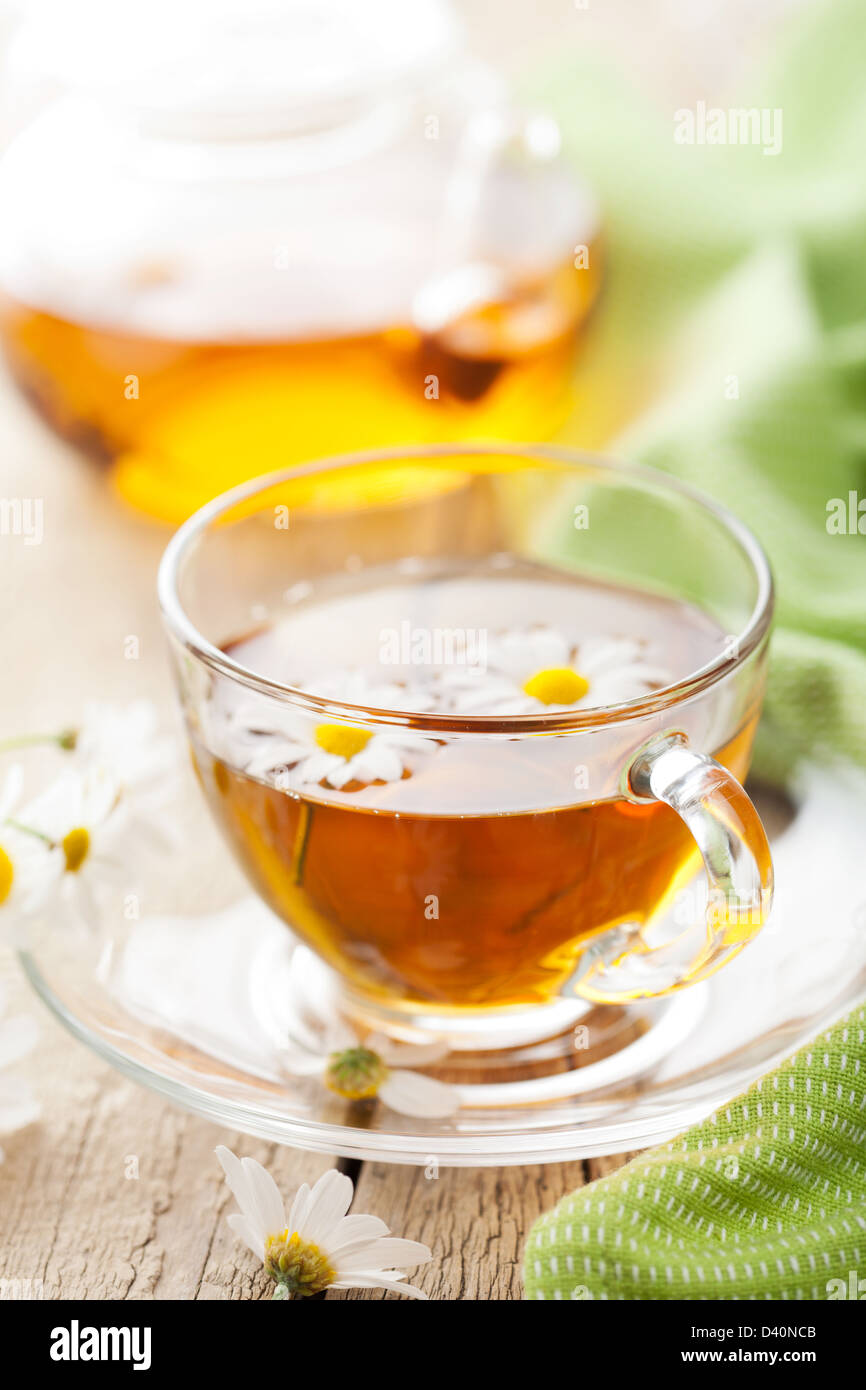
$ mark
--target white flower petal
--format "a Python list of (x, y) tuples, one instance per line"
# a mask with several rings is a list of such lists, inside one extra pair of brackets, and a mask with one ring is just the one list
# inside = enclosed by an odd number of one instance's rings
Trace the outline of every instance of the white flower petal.
[(379, 1097), (388, 1106), (399, 1113), (413, 1117), (430, 1118), (445, 1118), (455, 1113), (459, 1106), (459, 1098), (455, 1089), (442, 1082), (415, 1072), (396, 1070), (391, 1072), (379, 1089)]
[(432, 1258), (432, 1253), (426, 1245), (414, 1241), (388, 1236), (360, 1245), (355, 1249), (343, 1251), (336, 1265), (337, 1276), (341, 1278), (356, 1271), (369, 1271), (373, 1268), (379, 1268), (383, 1270), (400, 1269), (429, 1262)]
[(580, 644), (576, 655), (576, 669), (588, 679), (634, 663), (640, 656), (640, 645), (631, 639), (596, 638)]
[(116, 776), (108, 768), (100, 768), (87, 773), (82, 793), (83, 803), (82, 823), (95, 827), (104, 823), (113, 809), (119, 797), (120, 789)]
[(303, 1238), (317, 1245), (323, 1245), (328, 1234), (345, 1215), (352, 1200), (354, 1190), (353, 1181), (333, 1168), (319, 1178), (312, 1190), (309, 1208), (301, 1224), (295, 1228)]
[(279, 1060), (284, 1069), (294, 1075), (301, 1076), (309, 1076), (320, 1075), (323, 1071), (327, 1060), (321, 1055), (299, 1049), (301, 1048), (284, 1046), (279, 1048)]
[(312, 785), (318, 783), (324, 779), (331, 779), (332, 774), (339, 774), (343, 768), (346, 760), (337, 755), (328, 753), (323, 750), (316, 750), (300, 764), (293, 772), (292, 776), (297, 775), (301, 783)]
[(526, 631), (510, 632), (493, 639), (488, 645), (488, 668), (506, 672), (520, 685), (540, 670), (563, 667), (569, 664), (570, 644), (559, 632), (549, 628), (539, 628)]
[(260, 1234), (255, 1230), (246, 1217), (239, 1213), (232, 1213), (227, 1218), (227, 1223), (237, 1238), (245, 1244), (260, 1261), (264, 1262), (265, 1250), (265, 1244)]
[(304, 1183), (299, 1188), (294, 1198), (286, 1224), (290, 1234), (300, 1231), (309, 1212), (312, 1199), (312, 1193), (308, 1184)]
[(11, 889), (0, 908), (0, 917), (5, 927), (14, 915), (32, 913), (43, 903), (56, 886), (65, 864), (62, 851), (51, 848), (38, 837), (21, 832), (10, 826), (0, 826), (0, 845), (12, 864), (13, 874)]
[(70, 768), (60, 775), (51, 786), (24, 809), (17, 818), (24, 824), (47, 835), (59, 843), (71, 828), (84, 827), (92, 832), (104, 822), (116, 803), (120, 789), (116, 778), (104, 769), (81, 771), (76, 768)]
[(543, 712), (551, 712), (557, 707), (551, 706), (546, 706), (541, 702), (532, 697), (521, 695), (516, 695), (511, 699), (497, 701), (495, 705), (489, 712), (502, 716), (518, 715)]
[(262, 741), (252, 756), (243, 762), (244, 771), (251, 777), (262, 777), (272, 771), (295, 764), (304, 754), (306, 750), (300, 745), (287, 742), (283, 740), (269, 740)]
[(22, 765), (16, 763), (9, 768), (0, 793), (0, 821), (4, 820), (10, 816), (18, 801), (22, 792), (24, 776)]
[(157, 712), (152, 702), (141, 699), (126, 707), (119, 707), (101, 702), (92, 702), (86, 706), (76, 745), (76, 761), (86, 767), (106, 766), (128, 792), (144, 790), (156, 783), (165, 784), (169, 773), (178, 765), (178, 750), (173, 739), (159, 736)]
[(365, 750), (352, 759), (348, 769), (357, 780), (367, 782), (375, 781), (390, 782), (401, 780), (403, 769), (403, 763), (395, 750), (373, 739)]
[(380, 1288), (420, 1300), (429, 1301), (429, 1296), (415, 1286), (404, 1282), (398, 1278), (382, 1273), (372, 1272), (356, 1273), (348, 1278), (335, 1280), (330, 1287), (337, 1289), (366, 1288)]
[(521, 698), (521, 693), (514, 683), (497, 677), (486, 679), (480, 683), (474, 683), (464, 691), (455, 695), (452, 704), (453, 710), (467, 713), (487, 711), (501, 701)]
[[(650, 673), (650, 668), (635, 668), (616, 672), (612, 672), (591, 682), (590, 690), (586, 698), (586, 703), (598, 706), (621, 703), (638, 697), (647, 693), (661, 684), (666, 684), (666, 673), (661, 672), (644, 675), (644, 671)], [(662, 680), (653, 679), (657, 674), (661, 676)]]
[(240, 1212), (246, 1220), (252, 1232), (261, 1239), (263, 1246), (266, 1236), (275, 1232), (276, 1228), (269, 1230), (263, 1223), (259, 1207), (254, 1195), (250, 1188), (249, 1179), (241, 1161), (227, 1147), (220, 1145), (214, 1151), (224, 1171), (227, 1183), (240, 1208)]
[(416, 753), (420, 755), (428, 755), (436, 750), (439, 746), (436, 740), (428, 736), (406, 731), (405, 733), (376, 735), (376, 743), (381, 746), (391, 748), (403, 753)]
[(308, 717), (277, 702), (261, 700), (244, 702), (230, 715), (234, 733), (279, 737), (303, 748), (313, 746), (313, 727)]
[(366, 1038), (364, 1045), (379, 1055), (388, 1066), (421, 1067), (443, 1060), (450, 1053), (450, 1047), (444, 1039), (424, 1044), (416, 1044), (397, 1042), (380, 1033), (373, 1033)]
[(234, 1153), (224, 1145), (218, 1145), (215, 1149), (215, 1154), (223, 1170), (227, 1184), (235, 1198), (242, 1207), (246, 1205), (247, 1189), (246, 1181), (240, 1161)]
[(246, 1179), (254, 1211), (257, 1215), (256, 1228), (262, 1230), (265, 1235), (278, 1234), (284, 1230), (287, 1224), (283, 1199), (272, 1176), (261, 1164), (251, 1157), (246, 1157), (241, 1160), (241, 1166)]
[(342, 1251), (355, 1248), (362, 1243), (367, 1244), (372, 1240), (391, 1234), (386, 1223), (377, 1217), (365, 1214), (344, 1216), (331, 1231), (328, 1243), (328, 1253), (332, 1260), (338, 1261)]
[(637, 663), (623, 675), (629, 675), (635, 683), (639, 682), (644, 686), (653, 688), (666, 686), (671, 683), (673, 678), (670, 672), (664, 668), (643, 663)]
[(350, 782), (355, 780), (362, 781), (366, 779), (355, 770), (354, 762), (344, 760), (327, 773), (328, 784), (339, 791)]

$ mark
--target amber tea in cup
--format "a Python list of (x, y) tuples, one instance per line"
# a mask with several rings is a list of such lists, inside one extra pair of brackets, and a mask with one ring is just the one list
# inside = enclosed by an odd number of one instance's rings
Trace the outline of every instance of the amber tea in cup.
[[(766, 918), (771, 892), (771, 862), (760, 821), (742, 788), (760, 708), (770, 593), (765, 564), (754, 542), (734, 521), (662, 477), (552, 451), (450, 449), (414, 459), (428, 483), (425, 496), (401, 497), (399, 479), (406, 456), (334, 463), (263, 480), (214, 503), (183, 528), (164, 561), (161, 583), (198, 773), (216, 819), (259, 895), (342, 979), (346, 995), (382, 1018), (524, 1010), (565, 997), (618, 1001), (667, 992), (703, 977), (741, 949)], [(368, 480), (342, 514), (330, 506), (332, 476), (349, 470)], [(704, 899), (692, 886), (703, 860), (710, 884)]]

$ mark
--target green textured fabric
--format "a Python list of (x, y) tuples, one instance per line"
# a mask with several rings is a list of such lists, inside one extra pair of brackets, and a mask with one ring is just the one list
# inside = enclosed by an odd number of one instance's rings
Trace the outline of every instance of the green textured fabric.
[[(754, 765), (764, 775), (785, 782), (800, 757), (840, 754), (866, 766), (866, 535), (828, 532), (828, 503), (866, 498), (866, 163), (861, 154), (866, 121), (866, 20), (862, 0), (835, 0), (798, 18), (769, 66), (730, 105), (783, 110), (782, 153), (768, 156), (758, 147), (675, 144), (673, 112), (658, 112), (610, 73), (573, 60), (534, 89), (558, 113), (568, 148), (602, 197), (607, 245), (607, 284), (578, 372), (576, 409), (561, 439), (667, 469), (717, 497), (751, 525), (770, 555), (778, 585), (777, 624), (771, 648), (770, 682)], [(570, 1196), (534, 1226), (526, 1245), (525, 1278), (528, 1298), (824, 1298), (866, 1291), (866, 1051), (862, 1009), (682, 1138)]]
[(643, 461), (693, 482), (732, 508), (758, 535), (769, 553), (778, 583), (777, 620), (764, 720), (756, 752), (756, 771), (783, 780), (801, 755), (829, 750), (866, 763), (866, 534), (828, 534), (828, 502), (866, 499), (866, 167), (861, 151), (866, 119), (866, 19), (861, 0), (838, 0), (800, 16), (768, 69), (746, 84), (730, 105), (782, 110), (782, 150), (771, 156), (756, 146), (677, 145), (674, 140), (674, 112), (657, 111), (615, 75), (574, 59), (532, 89), (559, 115), (567, 150), (601, 195), (608, 257), (604, 293), (578, 369), (576, 407), (561, 440)]
[(534, 1225), (525, 1251), (525, 1290), (528, 1299), (770, 1299), (818, 1300), (866, 1296), (866, 1010), (862, 1006), (704, 1122), (671, 1143), (638, 1157), (616, 1173), (570, 1195)]

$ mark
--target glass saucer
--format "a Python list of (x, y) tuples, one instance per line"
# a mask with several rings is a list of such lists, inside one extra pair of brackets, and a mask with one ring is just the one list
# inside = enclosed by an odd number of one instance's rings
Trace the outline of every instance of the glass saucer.
[(284, 1062), (286, 1045), (322, 1035), (339, 1004), (331, 975), (243, 885), (198, 802), (190, 808), (183, 843), (195, 846), (176, 873), (154, 870), (137, 920), (105, 920), (75, 931), (42, 925), (20, 958), (36, 991), (71, 1032), (124, 1073), (188, 1109), (238, 1130), (303, 1149), (373, 1161), (472, 1166), (562, 1161), (632, 1150), (669, 1139), (728, 1099), (866, 995), (866, 921), (856, 873), (863, 833), (862, 790), (826, 773), (806, 773), (797, 813), (774, 839), (778, 896), (771, 923), (740, 957), (704, 984), (665, 1000), (624, 1007), (598, 1007), (563, 1001), (538, 1014), (532, 1035), (515, 1034), (497, 1051), (481, 1051), (470, 1033), (449, 1030), (449, 1052), (429, 1071), (457, 1087), (461, 1107), (448, 1119), (411, 1118), (388, 1109), (381, 1101), (346, 1102), (326, 1089), (318, 1076), (291, 1074)]

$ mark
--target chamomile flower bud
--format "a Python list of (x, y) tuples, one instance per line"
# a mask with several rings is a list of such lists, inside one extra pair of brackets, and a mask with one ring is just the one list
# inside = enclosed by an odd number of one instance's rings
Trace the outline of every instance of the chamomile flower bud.
[(382, 1059), (377, 1053), (362, 1046), (358, 1046), (331, 1053), (323, 1074), (323, 1080), (326, 1087), (338, 1095), (351, 1100), (374, 1098), (388, 1075), (388, 1070)]

